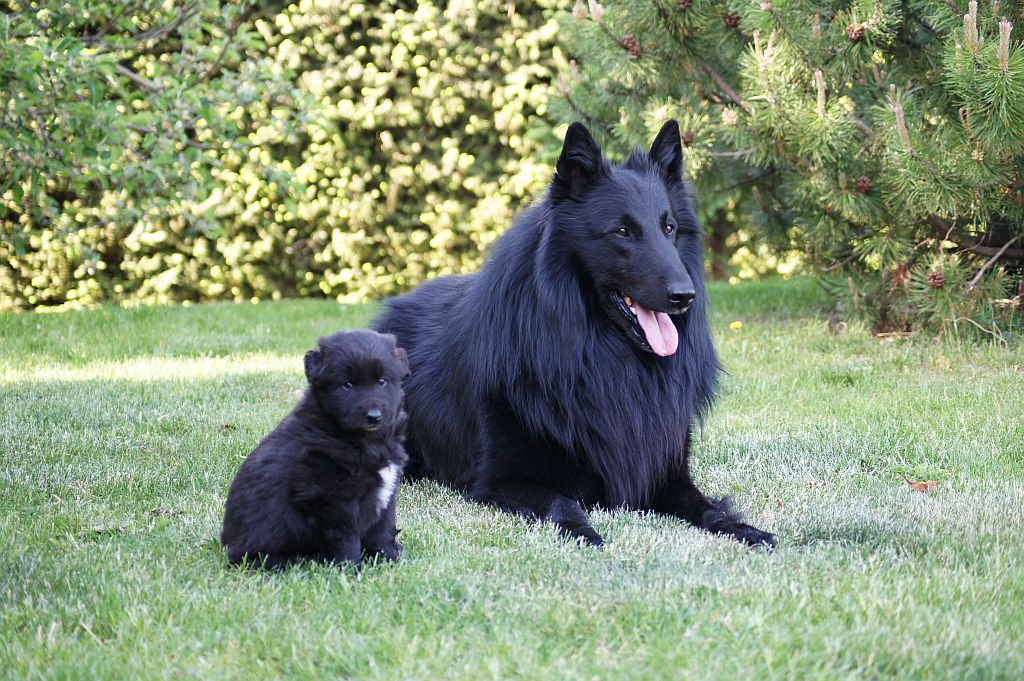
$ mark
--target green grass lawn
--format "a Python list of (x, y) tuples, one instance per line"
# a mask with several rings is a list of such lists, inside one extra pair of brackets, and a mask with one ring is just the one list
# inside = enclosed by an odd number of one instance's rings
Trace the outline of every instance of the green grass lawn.
[[(711, 287), (720, 352), (728, 371), (720, 400), (696, 445), (695, 478), (709, 493), (733, 495), (754, 524), (777, 533), (777, 552), (753, 551), (674, 521), (630, 512), (596, 512), (592, 522), (609, 542), (601, 551), (559, 541), (552, 530), (468, 502), (433, 482), (403, 486), (398, 514), (407, 556), (401, 564), (353, 570), (307, 564), (275, 575), (229, 570), (217, 541), (225, 492), (240, 461), (291, 407), (303, 383), (301, 355), (323, 333), (368, 323), (374, 308), (315, 301), (0, 316), (0, 673), (8, 677), (107, 678), (610, 678), (1024, 678), (1024, 351), (993, 346), (948, 346), (920, 339), (880, 341), (856, 326), (834, 336), (819, 313), (823, 301), (811, 281)], [(910, 491), (906, 480), (938, 480), (932, 492)]]

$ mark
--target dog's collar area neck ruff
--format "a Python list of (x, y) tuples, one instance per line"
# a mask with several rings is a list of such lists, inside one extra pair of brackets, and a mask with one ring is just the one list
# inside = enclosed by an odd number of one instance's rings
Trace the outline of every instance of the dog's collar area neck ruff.
[(678, 350), (678, 332), (668, 313), (645, 308), (630, 297), (620, 291), (612, 290), (610, 296), (613, 306), (626, 323), (624, 331), (629, 338), (643, 350), (659, 356), (670, 356)]

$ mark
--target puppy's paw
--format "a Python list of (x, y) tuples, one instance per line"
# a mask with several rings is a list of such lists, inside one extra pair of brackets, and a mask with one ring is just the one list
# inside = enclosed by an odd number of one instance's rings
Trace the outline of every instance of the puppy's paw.
[(403, 551), (403, 546), (396, 541), (392, 541), (379, 547), (367, 548), (364, 553), (365, 559), (369, 561), (388, 562), (395, 562), (401, 558)]

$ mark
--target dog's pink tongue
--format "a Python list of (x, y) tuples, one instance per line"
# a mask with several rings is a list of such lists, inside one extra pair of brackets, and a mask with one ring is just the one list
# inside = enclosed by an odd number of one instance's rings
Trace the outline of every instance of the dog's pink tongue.
[(678, 331), (668, 315), (663, 312), (655, 312), (647, 309), (638, 304), (634, 303), (638, 320), (645, 334), (648, 343), (656, 354), (660, 356), (670, 356), (676, 352), (678, 345)]

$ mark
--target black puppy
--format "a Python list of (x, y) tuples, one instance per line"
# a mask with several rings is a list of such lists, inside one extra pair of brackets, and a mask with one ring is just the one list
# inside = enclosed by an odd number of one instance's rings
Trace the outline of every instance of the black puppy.
[(402, 444), (405, 416), (402, 406), (401, 380), (409, 373), (405, 350), (397, 347), (395, 337), (364, 330), (336, 333), (318, 340), (319, 349), (306, 352), (304, 364), (309, 386), (297, 406), (246, 458), (234, 479), (227, 498), (221, 541), (232, 564), (247, 560), (270, 569), (302, 559), (357, 563), (364, 556), (394, 561), (401, 556), (402, 546), (396, 541), (395, 507), (402, 470), (407, 458)]

